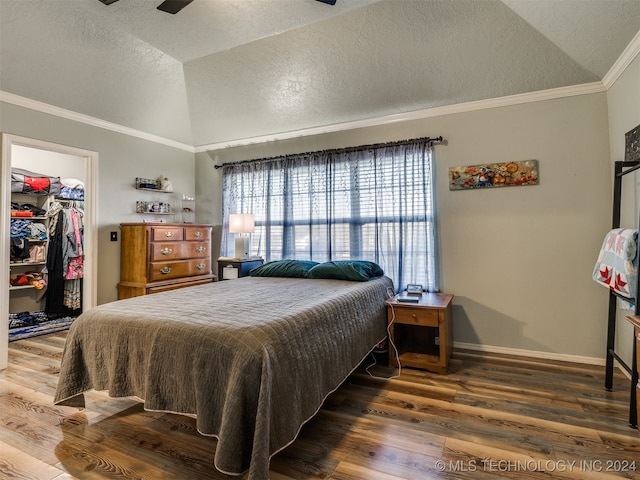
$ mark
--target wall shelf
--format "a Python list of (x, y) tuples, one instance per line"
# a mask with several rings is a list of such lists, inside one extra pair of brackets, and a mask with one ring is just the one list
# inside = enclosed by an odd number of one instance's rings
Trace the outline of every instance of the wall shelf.
[(9, 290), (13, 291), (16, 290), (20, 290), (31, 289), (35, 288), (35, 286), (30, 284), (30, 285), (11, 286), (10, 285)]
[(167, 194), (174, 193), (174, 192), (167, 191), (159, 189), (154, 188), (150, 188), (136, 187), (136, 190), (148, 191), (152, 192), (161, 193)]

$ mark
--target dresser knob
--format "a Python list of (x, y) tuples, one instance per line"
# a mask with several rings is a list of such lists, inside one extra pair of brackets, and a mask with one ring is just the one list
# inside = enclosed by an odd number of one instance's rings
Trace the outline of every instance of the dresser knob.
[(202, 253), (206, 251), (206, 248), (203, 246), (199, 246), (196, 248), (196, 252), (198, 253)]
[(172, 231), (168, 231), (166, 232), (165, 233), (165, 237), (169, 238), (173, 237), (174, 233)]
[(196, 267), (197, 270), (203, 270), (205, 267), (205, 265), (203, 264), (197, 264)]
[(166, 266), (161, 269), (160, 268), (160, 273), (165, 274), (167, 274), (171, 272), (171, 267)]
[(198, 237), (202, 237), (202, 232), (200, 231), (196, 231), (194, 234), (194, 236), (200, 238)]
[(161, 254), (163, 255), (167, 255), (171, 254), (173, 250), (170, 248), (166, 247), (161, 250)]

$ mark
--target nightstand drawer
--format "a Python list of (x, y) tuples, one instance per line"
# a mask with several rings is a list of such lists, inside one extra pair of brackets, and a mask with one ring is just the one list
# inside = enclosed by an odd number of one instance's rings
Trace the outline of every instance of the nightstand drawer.
[(422, 308), (416, 308), (416, 309), (401, 307), (394, 307), (395, 319), (395, 323), (426, 326), (437, 327), (439, 323), (439, 314), (438, 310), (433, 310)]

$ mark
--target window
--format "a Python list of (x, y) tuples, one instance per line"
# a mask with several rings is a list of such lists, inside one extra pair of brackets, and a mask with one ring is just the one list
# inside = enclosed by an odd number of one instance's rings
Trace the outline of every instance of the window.
[(357, 259), (374, 261), (383, 268), (398, 290), (410, 283), (419, 283), (432, 292), (438, 289), (436, 238), (432, 176), (432, 150), (428, 139), (352, 149), (319, 152), (225, 165), (223, 171), (223, 231), (222, 254), (233, 254), (233, 235), (228, 234), (228, 214), (233, 213), (251, 213), (255, 215), (256, 229), (251, 239), (251, 255), (262, 255), (266, 261), (288, 258), (295, 259), (309, 259), (320, 262), (332, 260)]

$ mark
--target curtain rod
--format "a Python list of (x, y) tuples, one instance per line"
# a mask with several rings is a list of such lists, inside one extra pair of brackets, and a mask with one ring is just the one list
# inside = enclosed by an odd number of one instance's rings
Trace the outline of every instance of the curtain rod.
[(310, 155), (315, 154), (338, 153), (348, 153), (353, 151), (364, 150), (386, 147), (406, 145), (411, 143), (420, 142), (426, 142), (432, 145), (435, 143), (443, 143), (444, 141), (442, 136), (437, 137), (424, 137), (412, 139), (407, 139), (398, 141), (366, 145), (333, 149), (320, 150), (312, 152), (306, 152), (302, 153), (281, 155), (265, 158), (247, 160), (236, 162), (227, 162), (220, 165), (215, 165), (214, 169), (222, 168), (229, 165), (237, 165), (258, 162), (265, 162), (289, 157)]

